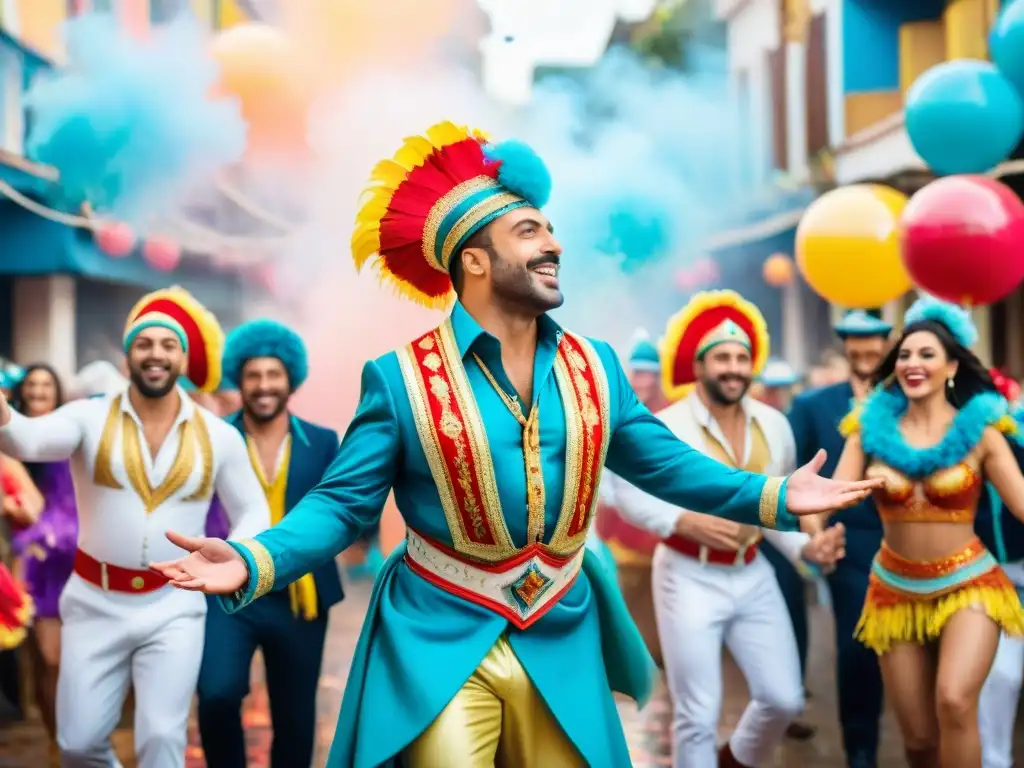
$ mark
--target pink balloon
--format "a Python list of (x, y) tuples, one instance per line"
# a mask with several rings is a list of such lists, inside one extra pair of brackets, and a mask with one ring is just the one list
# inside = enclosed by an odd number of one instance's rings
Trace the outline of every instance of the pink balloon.
[(904, 263), (915, 284), (921, 289), (938, 298), (965, 305), (981, 306), (997, 302), (1016, 289), (1024, 277), (1024, 205), (1011, 189), (1000, 182), (982, 176), (949, 176), (933, 181), (915, 194), (904, 209), (901, 219), (901, 244)]
[(181, 260), (181, 248), (175, 241), (162, 237), (154, 237), (147, 240), (143, 246), (143, 255), (150, 266), (159, 271), (168, 272), (174, 270), (179, 264)]
[(99, 249), (104, 253), (113, 258), (121, 258), (129, 256), (134, 250), (136, 242), (136, 236), (133, 230), (129, 225), (118, 222), (108, 222), (101, 225), (94, 233), (94, 239)]

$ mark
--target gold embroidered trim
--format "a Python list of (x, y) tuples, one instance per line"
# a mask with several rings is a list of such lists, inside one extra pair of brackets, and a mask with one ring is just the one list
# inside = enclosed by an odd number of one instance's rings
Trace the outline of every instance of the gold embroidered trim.
[(105, 422), (95, 459), (93, 482), (98, 486), (119, 490), (123, 487), (113, 474), (112, 461), (120, 423), (122, 395), (117, 395), (112, 401)]
[(786, 478), (774, 477), (768, 477), (764, 485), (760, 496), (759, 507), (759, 520), (762, 527), (770, 529), (776, 529), (779, 501), (782, 487)]
[(539, 401), (531, 407), (529, 417), (524, 416), (521, 404), (517, 398), (513, 398), (504, 390), (479, 356), (474, 353), (473, 358), (489, 383), (496, 392), (522, 428), (522, 442), (527, 484), (526, 492), (527, 506), (527, 544), (543, 542), (546, 523), (546, 497), (540, 448)]
[(438, 328), (439, 352), (444, 358), (449, 373), (453, 394), (465, 421), (465, 428), (470, 452), (475, 460), (476, 479), (484, 505), (483, 513), (491, 530), (496, 546), (490, 555), (499, 559), (507, 559), (518, 551), (513, 543), (505, 519), (501, 504), (490, 446), (483, 419), (459, 351), (450, 317)]
[[(556, 355), (555, 374), (566, 418), (566, 463), (563, 500), (556, 528), (548, 547), (555, 554), (568, 555), (584, 544), (596, 509), (599, 486), (612, 430), (609, 387), (605, 370), (597, 353), (585, 338), (563, 332), (563, 336), (568, 336), (582, 349), (582, 358), (574, 351), (564, 356)], [(574, 521), (579, 493), (591, 483), (591, 498), (587, 511), (587, 524), (573, 535), (568, 534)], [(583, 441), (591, 439), (592, 430), (598, 423), (603, 424), (603, 438), (600, 446), (595, 446), (591, 454), (595, 458), (584, 465)], [(588, 382), (580, 373), (590, 367), (598, 391), (592, 393)], [(576, 388), (583, 402), (577, 401)], [(566, 363), (565, 357), (569, 358), (571, 365)]]
[[(421, 348), (437, 358), (435, 371), (445, 364), (454, 390), (468, 390), (471, 408), (467, 410), (466, 397), (451, 391), (445, 380), (438, 376), (425, 380), (411, 345), (399, 351), (397, 355), (422, 449), (436, 486), (455, 549), (461, 553), (487, 561), (500, 561), (513, 555), (516, 551), (502, 514), (492, 462), (482, 422), (450, 327), (448, 322), (418, 342)], [(465, 526), (453, 484), (457, 482), (462, 487), (467, 498), (472, 498), (471, 489), (470, 461), (462, 459), (458, 478), (450, 476), (442, 455), (428, 397), (435, 398), (443, 410), (447, 409), (442, 419), (442, 427), (453, 440), (460, 436), (465, 442), (465, 450), (474, 460), (484, 509), (469, 508), (465, 511), (472, 522), (478, 520), (482, 529), (485, 519), (495, 543), (483, 543), (471, 538)], [(456, 397), (464, 420), (456, 416), (450, 405), (452, 396)]]
[(201, 481), (196, 491), (186, 497), (185, 501), (199, 501), (211, 498), (213, 494), (214, 456), (212, 442), (207, 425), (201, 411), (196, 409), (191, 419), (194, 423), (195, 429), (195, 436), (198, 444), (202, 466)]
[(495, 188), (499, 186), (496, 180), (486, 176), (480, 176), (459, 184), (443, 196), (432, 206), (424, 223), (422, 242), (422, 250), (427, 263), (434, 269), (440, 272), (447, 273), (447, 267), (443, 264), (439, 264), (435, 250), (437, 234), (441, 223), (460, 201), (481, 190), (488, 188)]
[(131, 485), (141, 499), (147, 514), (154, 511), (184, 486), (192, 473), (195, 457), (195, 429), (190, 419), (179, 425), (179, 446), (173, 463), (167, 475), (157, 488), (153, 488), (150, 482), (143, 455), (139, 429), (134, 419), (128, 413), (122, 413), (122, 449), (126, 471)]
[(442, 258), (446, 265), (454, 248), (464, 236), (484, 218), (507, 206), (522, 200), (519, 196), (508, 192), (503, 192), (488, 198), (470, 208), (456, 223), (445, 238), (442, 249)]
[(264, 545), (254, 538), (248, 538), (235, 543), (244, 548), (252, 557), (256, 565), (256, 574), (249, 573), (250, 580), (255, 574), (256, 586), (250, 603), (265, 595), (273, 589), (276, 573), (273, 559), (269, 551)]

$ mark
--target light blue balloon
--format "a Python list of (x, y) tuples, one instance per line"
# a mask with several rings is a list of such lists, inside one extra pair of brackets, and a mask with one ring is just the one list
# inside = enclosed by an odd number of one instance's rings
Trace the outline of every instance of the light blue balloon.
[(938, 174), (965, 174), (986, 172), (1007, 158), (1017, 146), (1024, 131), (1024, 102), (1010, 81), (992, 64), (978, 60), (962, 59), (942, 63), (929, 69), (914, 82), (907, 95), (905, 111), (906, 128), (913, 147), (926, 163)]
[(1024, 0), (1015, 0), (1003, 8), (990, 35), (990, 50), (993, 61), (1002, 73), (1017, 89), (1019, 94), (1024, 95)]

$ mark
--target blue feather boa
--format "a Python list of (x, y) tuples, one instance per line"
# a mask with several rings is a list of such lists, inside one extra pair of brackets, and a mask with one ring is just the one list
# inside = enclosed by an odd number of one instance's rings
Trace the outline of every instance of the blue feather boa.
[(924, 478), (942, 469), (953, 466), (962, 461), (981, 440), (985, 429), (1009, 414), (1009, 404), (1000, 394), (986, 392), (975, 396), (959, 410), (946, 434), (938, 444), (927, 448), (914, 448), (906, 442), (900, 429), (900, 420), (907, 407), (907, 401), (903, 393), (877, 389), (865, 402), (860, 417), (860, 432), (865, 455), (873, 457), (911, 478)]

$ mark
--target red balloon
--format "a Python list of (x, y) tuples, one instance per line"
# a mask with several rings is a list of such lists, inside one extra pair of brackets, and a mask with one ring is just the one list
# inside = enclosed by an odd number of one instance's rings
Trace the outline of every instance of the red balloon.
[(94, 233), (94, 239), (99, 249), (112, 258), (122, 258), (131, 254), (135, 248), (136, 236), (130, 225), (117, 222), (108, 222), (101, 225)]
[(939, 298), (967, 306), (987, 305), (998, 301), (1016, 289), (1024, 278), (1024, 205), (1012, 190), (995, 180), (979, 176), (949, 176), (930, 183), (911, 198), (901, 217), (901, 242), (904, 265), (918, 288)]
[(177, 267), (181, 259), (181, 247), (175, 242), (167, 238), (159, 237), (154, 237), (147, 240), (143, 246), (143, 255), (150, 266), (159, 271), (169, 272)]

